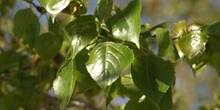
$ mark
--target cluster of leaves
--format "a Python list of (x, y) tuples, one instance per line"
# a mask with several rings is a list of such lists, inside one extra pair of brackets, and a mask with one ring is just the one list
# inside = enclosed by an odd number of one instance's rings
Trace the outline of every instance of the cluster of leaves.
[[(106, 96), (106, 107), (116, 95), (121, 95), (130, 98), (124, 109), (126, 110), (147, 109), (155, 110), (159, 109), (164, 110), (172, 109), (172, 95), (175, 82), (175, 72), (173, 66), (175, 62), (181, 58), (185, 59), (195, 72), (207, 64), (213, 65), (220, 76), (220, 50), (218, 46), (220, 45), (220, 22), (215, 22), (208, 25), (204, 25), (196, 23), (190, 26), (186, 25), (185, 21), (181, 21), (177, 23), (167, 22), (151, 27), (147, 24), (141, 26), (141, 15), (142, 5), (139, 0), (133, 0), (122, 10), (114, 4), (113, 0), (99, 0), (94, 15), (85, 15), (86, 9), (83, 1), (79, 0), (57, 0), (51, 1), (39, 0), (43, 7), (34, 5), (41, 14), (45, 14), (47, 12), (52, 16), (52, 20), (48, 18), (49, 26), (49, 30), (45, 33), (40, 33), (40, 25), (38, 17), (30, 8), (22, 9), (17, 12), (14, 18), (13, 30), (14, 34), (19, 40), (19, 44), (28, 45), (30, 50), (27, 52), (35, 56), (28, 56), (27, 53), (20, 53), (12, 51), (2, 51), (0, 54), (0, 75), (9, 71), (16, 71), (13, 81), (12, 85), (22, 90), (19, 93), (11, 92), (10, 96), (15, 96), (19, 98), (20, 94), (27, 94), (26, 98), (43, 100), (43, 96), (39, 97), (34, 97), (37, 92), (45, 94), (50, 87), (54, 76), (49, 74), (57, 70), (57, 64), (53, 58), (61, 55), (60, 50), (64, 41), (67, 42), (67, 51), (64, 60), (57, 73), (57, 75), (53, 83), (53, 87), (58, 100), (60, 104), (60, 109), (64, 110), (67, 106), (74, 92), (84, 93), (95, 88), (100, 87), (104, 92)], [(31, 57), (39, 59), (38, 54), (43, 61), (37, 67), (38, 77), (33, 74), (22, 74), (31, 72), (31, 69), (26, 70), (27, 63), (25, 61)], [(76, 17), (62, 29), (59, 23), (54, 19), (61, 11)], [(39, 72), (46, 81), (39, 80)], [(37, 91), (33, 92), (36, 88), (41, 88), (41, 92)], [(31, 0), (25, 0), (27, 2), (32, 4)], [(185, 56), (183, 57), (178, 55), (181, 53)], [(30, 92), (27, 93), (27, 87)], [(155, 39), (156, 43), (152, 43)], [(153, 47), (158, 50), (150, 48)], [(172, 27), (171, 31), (168, 30)], [(31, 98), (28, 96), (33, 95)], [(22, 80), (23, 82), (17, 81)]]

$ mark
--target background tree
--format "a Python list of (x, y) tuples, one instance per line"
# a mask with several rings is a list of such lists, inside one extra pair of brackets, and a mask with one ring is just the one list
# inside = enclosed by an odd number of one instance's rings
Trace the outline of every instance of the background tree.
[[(194, 83), (197, 81), (184, 82), (184, 78), (190, 75), (186, 73), (192, 73), (190, 79), (197, 79), (192, 76), (198, 77), (202, 80), (201, 74), (217, 72), (218, 76), (220, 73), (219, 38), (220, 21), (210, 22), (218, 19), (218, 16), (211, 16), (220, 10), (213, 5), (213, 9), (208, 17), (203, 17), (196, 22), (189, 24), (184, 20), (179, 20), (183, 18), (191, 22), (198, 16), (205, 15), (193, 9), (203, 10), (211, 8), (200, 8), (201, 4), (218, 3), (217, 1), (209, 2), (205, 0), (201, 2), (195, 1), (174, 1), (170, 0), (165, 2), (161, 1), (142, 1), (136, 0), (125, 2), (126, 6), (120, 3), (125, 1), (99, 0), (93, 14), (88, 5), (92, 3), (91, 1), (79, 0), (56, 0), (52, 1), (38, 0), (25, 0), (21, 1), (7, 0), (0, 1), (0, 19), (1, 23), (0, 40), (0, 82), (1, 86), (0, 95), (0, 109), (4, 110), (21, 109), (33, 110), (36, 109), (86, 109), (97, 110), (106, 108), (115, 110), (118, 109), (132, 110), (141, 109), (162, 110), (177, 109), (194, 109), (182, 104), (184, 98), (179, 96), (186, 91), (191, 98), (188, 102), (192, 102), (193, 91), (186, 89), (189, 83)], [(207, 103), (200, 107), (202, 109), (210, 109), (219, 108), (219, 95), (217, 92), (214, 96), (214, 103)], [(141, 7), (147, 5), (147, 17), (152, 18), (146, 23), (144, 19), (145, 8)], [(213, 90), (219, 90), (218, 80), (210, 77), (209, 79), (216, 83)], [(167, 18), (160, 19), (164, 12)], [(157, 25), (158, 22), (169, 20), (173, 22), (163, 22)], [(161, 2), (168, 4), (159, 7)], [(184, 8), (185, 4), (190, 4), (188, 8)], [(179, 16), (173, 13), (180, 11)], [(112, 99), (121, 99), (116, 101)], [(13, 7), (14, 11), (10, 11)], [(206, 76), (214, 76), (210, 74)]]

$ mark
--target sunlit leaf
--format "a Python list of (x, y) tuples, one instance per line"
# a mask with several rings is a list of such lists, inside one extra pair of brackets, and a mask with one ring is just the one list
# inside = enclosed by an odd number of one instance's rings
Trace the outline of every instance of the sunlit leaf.
[(187, 32), (186, 21), (184, 20), (182, 20), (178, 22), (174, 25), (173, 30), (176, 34), (177, 36), (178, 37), (183, 34)]
[(60, 104), (60, 108), (61, 110), (65, 110), (65, 108), (66, 108), (73, 93), (75, 87), (76, 77), (76, 67), (75, 60), (67, 60), (61, 67), (58, 72), (57, 74), (57, 78), (54, 81), (53, 86), (56, 96), (57, 97)]
[(192, 31), (185, 34), (181, 36), (178, 42), (178, 44), (181, 50), (184, 54), (186, 56), (190, 59), (191, 59), (200, 55), (205, 51), (205, 46), (207, 42), (207, 40), (201, 32), (200, 30), (194, 30), (196, 31)]
[(71, 44), (73, 51), (72, 49), (72, 53), (73, 53), (71, 57), (73, 57), (74, 58), (79, 51), (80, 51), (88, 45), (96, 38), (98, 34), (97, 29), (97, 21), (95, 17), (91, 15), (86, 15), (88, 16), (82, 16), (77, 18), (73, 21), (67, 25), (66, 30), (68, 33), (72, 38)]
[(159, 103), (162, 98), (166, 92), (169, 87), (173, 84), (174, 78), (174, 72), (175, 74), (173, 67), (171, 63), (160, 58), (152, 55), (148, 56), (143, 56), (136, 59), (132, 65), (131, 71), (132, 73), (132, 77), (135, 84), (152, 102), (156, 107), (159, 107)]
[(53, 23), (55, 20), (55, 18), (62, 10), (68, 6), (71, 0), (39, 0), (39, 1), (41, 4), (51, 16)]
[(140, 17), (141, 11), (141, 2), (138, 0), (133, 0), (135, 1), (131, 1), (124, 10), (119, 12), (111, 18), (112, 32), (115, 38), (116, 38), (132, 42), (135, 43), (139, 48), (139, 37), (141, 26), (141, 15)]
[(43, 59), (48, 60), (55, 56), (59, 51), (61, 47), (63, 39), (62, 36), (58, 35), (54, 34), (56, 33), (49, 32), (47, 33), (45, 33), (41, 34), (38, 38), (37, 36), (37, 41), (35, 47), (36, 52), (40, 55)]
[(38, 20), (38, 18), (33, 12), (31, 8), (27, 8), (25, 9), (19, 10), (16, 14), (14, 18), (14, 23), (13, 21), (14, 25), (13, 30), (15, 36), (21, 38), (23, 38), (24, 42), (28, 44), (32, 47), (34, 46), (36, 41), (36, 37), (39, 35), (40, 29), (40, 24)]
[(94, 48), (93, 49), (90, 54), (90, 57), (87, 63), (86, 64), (87, 69), (92, 77), (99, 85), (103, 85), (103, 86), (107, 85), (111, 85), (114, 81), (116, 81), (123, 71), (127, 69), (132, 62), (133, 62), (134, 56), (133, 52), (127, 47), (121, 44), (119, 44), (111, 42), (106, 42)]

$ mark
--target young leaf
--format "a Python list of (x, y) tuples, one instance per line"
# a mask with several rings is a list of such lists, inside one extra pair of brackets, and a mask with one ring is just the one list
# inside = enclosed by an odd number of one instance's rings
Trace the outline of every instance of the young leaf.
[(169, 32), (166, 30), (162, 28), (157, 28), (156, 31), (156, 37), (158, 48), (158, 55), (162, 57), (167, 56), (170, 61), (174, 62), (179, 58), (178, 55), (177, 49), (175, 48), (174, 44), (171, 39), (169, 35)]
[(167, 91), (168, 88), (173, 84), (174, 78), (174, 73), (173, 65), (169, 62), (162, 59), (158, 57), (152, 55), (150, 56), (143, 56), (136, 59), (132, 65), (131, 69), (132, 75), (133, 80), (135, 84), (152, 102), (156, 107), (159, 107), (159, 103), (161, 99)]
[(62, 10), (68, 6), (71, 0), (39, 0), (39, 1), (41, 4), (51, 16), (53, 23), (55, 20), (55, 18)]
[(197, 31), (192, 31), (181, 36), (178, 42), (178, 44), (181, 50), (184, 54), (186, 56), (190, 59), (191, 59), (200, 55), (205, 51), (205, 47), (207, 40), (199, 30), (195, 30)]
[(86, 64), (87, 69), (89, 72), (91, 76), (98, 84), (98, 85), (105, 86), (111, 85), (113, 82), (117, 80), (124, 70), (126, 70), (133, 61), (134, 57), (132, 50), (125, 46), (124, 45), (111, 42), (106, 42), (96, 47), (91, 51), (89, 59)]
[(65, 110), (65, 109), (68, 104), (73, 92), (75, 87), (76, 77), (76, 68), (75, 59), (73, 60), (68, 60), (62, 65), (57, 74), (57, 78), (54, 81), (53, 86), (56, 96), (57, 97), (60, 104), (60, 108), (61, 110)]
[(82, 50), (84, 48), (94, 40), (98, 34), (97, 29), (97, 22), (95, 17), (91, 15), (86, 15), (88, 16), (82, 16), (77, 18), (73, 21), (71, 22), (66, 26), (66, 30), (71, 37), (73, 38), (71, 44), (73, 51), (72, 49), (72, 53), (73, 53), (71, 57), (74, 58), (78, 52)]
[(98, 3), (98, 5), (96, 9), (96, 13), (97, 17), (101, 20), (107, 20), (110, 16), (111, 18), (111, 15), (113, 7), (113, 0), (99, 0)]
[(173, 30), (176, 34), (177, 36), (178, 37), (183, 34), (187, 32), (187, 29), (185, 20), (181, 20), (183, 21), (180, 21), (174, 25)]
[(131, 1), (124, 10), (117, 13), (110, 19), (112, 27), (112, 34), (113, 34), (115, 38), (124, 40), (135, 43), (138, 48), (139, 46), (139, 37), (141, 26), (141, 2), (138, 0), (133, 0), (135, 1)]
[(48, 60), (56, 55), (59, 51), (61, 47), (63, 38), (62, 37), (62, 36), (57, 35), (51, 32), (47, 32), (49, 33), (45, 33), (41, 34), (38, 38), (37, 36), (37, 41), (35, 47), (36, 52), (40, 55), (43, 59)]
[(29, 44), (31, 46), (29, 47), (34, 47), (36, 39), (36, 38), (39, 34), (40, 30), (40, 24), (38, 20), (38, 18), (33, 12), (31, 8), (27, 8), (25, 9), (19, 10), (16, 14), (14, 18), (14, 23), (13, 21), (14, 25), (13, 30), (15, 36), (19, 38), (23, 38), (25, 43)]

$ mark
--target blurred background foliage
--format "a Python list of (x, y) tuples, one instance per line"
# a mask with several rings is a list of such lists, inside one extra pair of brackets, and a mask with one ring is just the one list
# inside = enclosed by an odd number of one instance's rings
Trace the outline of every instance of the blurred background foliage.
[[(55, 74), (57, 70), (61, 60), (60, 56), (56, 56), (54, 61), (58, 61), (56, 63), (50, 64), (43, 61), (38, 61), (38, 56), (34, 55), (30, 55), (31, 51), (21, 51), (26, 49), (26, 47), (22, 45), (19, 45), (18, 40), (14, 38), (12, 30), (12, 26), (13, 18), (16, 12), (21, 9), (26, 7), (30, 7), (30, 4), (21, 0), (0, 0), (0, 91), (0, 105), (6, 103), (7, 100), (1, 100), (3, 94), (16, 88), (11, 87), (14, 86), (22, 90), (18, 92), (11, 92), (8, 96), (8, 100), (10, 100), (10, 98), (17, 99), (22, 99), (23, 102), (19, 102), (15, 100), (14, 105), (25, 102), (25, 99), (34, 100), (44, 100), (44, 103), (50, 103), (52, 104), (57, 103), (49, 99), (45, 100), (44, 97), (53, 98), (49, 96), (44, 96), (42, 92), (50, 92), (51, 83), (55, 77)], [(175, 64), (176, 76), (176, 82), (174, 94), (174, 110), (195, 110), (199, 109), (204, 110), (219, 110), (220, 106), (220, 82), (219, 78), (214, 70), (208, 65), (196, 74), (195, 78), (192, 71), (185, 61), (181, 60)], [(142, 24), (148, 23), (152, 26), (159, 24), (163, 22), (168, 21), (176, 22), (182, 20), (186, 20), (187, 24), (189, 25), (194, 22), (198, 22), (202, 24), (206, 24), (215, 21), (220, 20), (220, 0), (142, 0), (143, 5), (142, 18)], [(86, 5), (88, 8), (88, 14), (93, 14), (98, 0), (84, 0), (88, 3)], [(36, 14), (39, 16), (41, 24), (41, 32), (47, 31), (47, 27), (46, 16), (42, 16), (35, 10)], [(60, 14), (58, 18), (61, 22), (64, 27), (68, 21), (71, 17), (64, 14)], [(85, 103), (94, 102), (95, 105), (103, 106), (103, 102), (99, 103), (101, 95), (99, 95)], [(41, 83), (38, 87), (41, 91), (34, 91), (29, 92), (24, 90), (31, 87), (37, 83), (39, 83), (39, 79)], [(120, 7), (125, 7), (129, 0), (114, 0)], [(75, 105), (85, 98), (85, 96), (78, 96), (71, 104)], [(93, 92), (98, 93), (99, 89), (91, 91), (87, 95), (89, 98)], [(25, 94), (26, 98), (21, 98), (21, 94)], [(16, 70), (18, 74), (7, 74), (15, 72)], [(1, 54), (3, 50), (8, 52), (7, 53)], [(40, 4), (35, 0), (33, 1), (38, 5)], [(4, 67), (1, 65), (6, 65), (6, 61), (8, 67)], [(119, 100), (115, 101), (118, 103), (123, 101)], [(12, 80), (14, 80), (9, 84), (6, 83)], [(35, 94), (41, 94), (39, 98), (38, 95), (32, 95)], [(19, 66), (24, 69), (19, 70)], [(53, 74), (45, 74), (49, 72)], [(9, 75), (11, 79), (7, 79)], [(10, 50), (17, 50), (15, 52)], [(29, 73), (27, 74), (21, 74), (23, 73)], [(37, 73), (38, 77), (35, 77)], [(32, 79), (30, 80), (24, 80), (26, 79)], [(46, 82), (47, 79), (50, 82)], [(33, 96), (30, 98), (30, 94)], [(86, 106), (92, 106), (91, 104)]]

